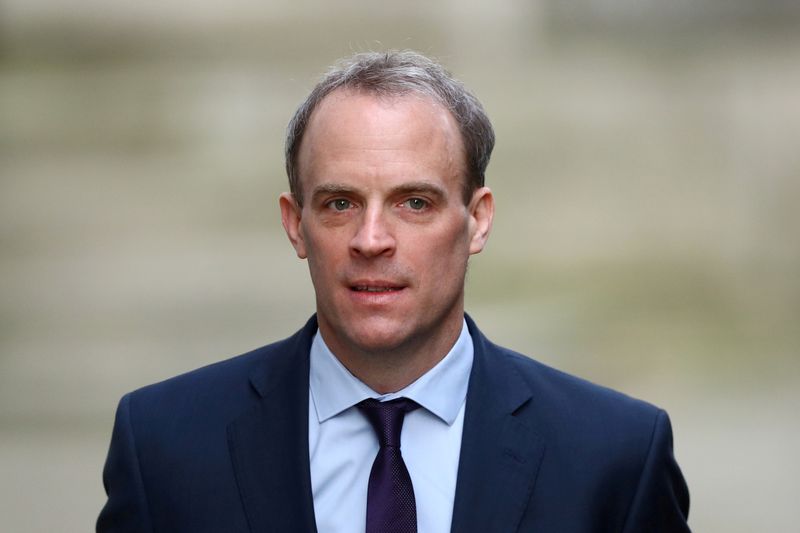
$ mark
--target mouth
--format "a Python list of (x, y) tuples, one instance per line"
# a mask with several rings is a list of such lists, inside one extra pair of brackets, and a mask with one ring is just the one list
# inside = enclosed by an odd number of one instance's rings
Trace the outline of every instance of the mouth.
[(351, 292), (367, 295), (376, 295), (396, 293), (401, 291), (407, 286), (396, 281), (391, 281), (383, 279), (354, 279), (348, 284)]
[(354, 285), (350, 287), (351, 291), (355, 292), (378, 293), (398, 292), (404, 287), (398, 286), (370, 285)]

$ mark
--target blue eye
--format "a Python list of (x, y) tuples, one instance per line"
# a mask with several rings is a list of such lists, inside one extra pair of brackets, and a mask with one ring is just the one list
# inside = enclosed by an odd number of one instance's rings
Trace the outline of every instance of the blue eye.
[(338, 211), (343, 211), (348, 209), (352, 205), (350, 201), (345, 199), (338, 199), (330, 201), (329, 205), (334, 209)]
[(406, 204), (413, 210), (420, 210), (425, 208), (428, 204), (426, 201), (420, 198), (412, 198), (408, 200), (407, 199)]

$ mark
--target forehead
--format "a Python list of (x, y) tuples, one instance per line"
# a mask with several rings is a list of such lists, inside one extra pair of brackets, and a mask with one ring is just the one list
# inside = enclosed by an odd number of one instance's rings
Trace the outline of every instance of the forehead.
[(303, 182), (315, 174), (321, 164), (327, 165), (346, 160), (385, 165), (395, 161), (410, 161), (415, 159), (421, 164), (436, 164), (449, 167), (455, 173), (461, 175), (466, 165), (463, 144), (458, 126), (450, 111), (428, 96), (416, 93), (399, 96), (382, 96), (338, 88), (323, 99), (312, 114), (302, 140), (297, 159), (299, 173)]

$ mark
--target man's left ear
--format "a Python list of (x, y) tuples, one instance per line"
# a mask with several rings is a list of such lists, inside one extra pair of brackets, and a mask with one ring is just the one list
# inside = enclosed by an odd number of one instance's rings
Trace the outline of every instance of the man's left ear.
[(486, 244), (491, 230), (494, 212), (494, 200), (491, 190), (487, 187), (481, 187), (473, 192), (472, 198), (468, 207), (469, 210), (470, 254), (476, 254), (481, 252)]

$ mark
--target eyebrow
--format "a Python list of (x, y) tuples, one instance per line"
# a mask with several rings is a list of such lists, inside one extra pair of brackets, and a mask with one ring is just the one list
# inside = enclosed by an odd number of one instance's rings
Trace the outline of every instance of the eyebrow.
[(315, 199), (322, 196), (341, 194), (351, 194), (355, 192), (355, 188), (341, 184), (330, 183), (324, 184), (315, 187), (312, 192), (312, 198)]
[[(439, 186), (429, 182), (421, 181), (404, 183), (392, 188), (389, 193), (391, 196), (413, 194), (425, 194), (439, 198), (446, 198), (446, 191)], [(334, 183), (327, 183), (316, 186), (312, 192), (312, 199), (316, 199), (321, 196), (338, 195), (351, 195), (357, 193), (357, 189), (349, 185)]]
[(391, 192), (395, 195), (413, 194), (416, 193), (425, 194), (439, 198), (443, 198), (446, 196), (446, 192), (440, 186), (427, 182), (422, 181), (420, 182), (415, 182), (405, 183), (393, 188)]

